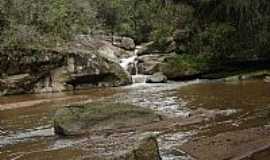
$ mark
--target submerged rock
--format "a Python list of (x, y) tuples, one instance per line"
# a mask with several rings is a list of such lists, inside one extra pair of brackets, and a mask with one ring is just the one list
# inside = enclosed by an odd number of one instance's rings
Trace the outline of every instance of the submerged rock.
[(96, 54), (93, 50), (92, 52), (80, 51), (81, 50), (67, 52), (63, 51), (31, 49), (2, 49), (0, 52), (0, 91), (2, 95), (13, 94), (30, 93), (53, 92), (57, 92), (78, 89), (86, 89), (95, 86), (119, 86), (131, 83), (131, 79), (120, 65)]
[(152, 75), (146, 79), (146, 83), (166, 83), (167, 81), (167, 77), (161, 72), (157, 72), (159, 73), (156, 73)]
[(160, 119), (160, 116), (154, 113), (150, 110), (141, 108), (136, 106), (126, 104), (114, 103), (91, 103), (86, 105), (78, 106), (68, 106), (58, 110), (55, 115), (54, 119), (54, 123), (55, 133), (64, 136), (69, 136), (80, 135), (88, 133), (92, 131), (96, 131), (101, 130), (130, 128), (133, 126), (142, 125), (161, 120)]
[(221, 79), (222, 80), (226, 82), (235, 82), (243, 80), (258, 79), (262, 79), (266, 82), (270, 81), (269, 80), (270, 72), (267, 70), (262, 70), (264, 71), (259, 71), (247, 73), (238, 74), (238, 75), (231, 76)]
[(129, 151), (125, 154), (118, 157), (112, 158), (114, 160), (161, 160), (160, 154), (159, 153), (159, 149), (157, 141), (155, 137), (144, 137), (139, 140), (134, 145), (133, 149)]

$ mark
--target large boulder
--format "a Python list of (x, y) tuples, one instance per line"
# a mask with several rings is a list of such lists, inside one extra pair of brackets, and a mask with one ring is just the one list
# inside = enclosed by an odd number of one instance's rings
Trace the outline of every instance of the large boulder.
[(119, 86), (131, 83), (131, 79), (121, 67), (120, 65), (101, 56), (94, 52), (79, 51), (81, 50), (71, 51), (62, 51), (34, 49), (2, 49), (0, 52), (0, 91), (2, 95), (11, 94), (31, 93), (50, 92), (56, 92), (77, 89), (86, 89), (95, 86)]
[(136, 46), (134, 40), (130, 38), (126, 37), (124, 37), (121, 39), (120, 46), (121, 47), (128, 50), (134, 50)]
[(115, 38), (115, 40), (121, 39), (119, 41), (114, 42), (114, 43), (110, 41), (112, 39), (111, 38), (104, 36), (93, 36), (83, 35), (85, 36), (81, 36), (77, 37), (76, 41), (71, 44), (72, 47), (77, 48), (88, 50), (96, 50), (99, 55), (105, 58), (114, 62), (119, 63), (119, 62), (121, 58), (125, 58), (130, 56), (134, 53), (131, 51), (125, 50), (124, 47), (121, 47), (122, 42), (122, 38)]
[(153, 54), (151, 55), (145, 55), (138, 57), (138, 61), (137, 65), (139, 74), (151, 75), (157, 72), (160, 72), (159, 65), (160, 67), (160, 64), (164, 63), (165, 59), (171, 55), (163, 54)]
[(102, 44), (104, 44), (97, 49), (98, 54), (102, 56), (115, 62), (119, 63), (119, 62), (121, 58), (125, 58), (130, 56), (134, 53), (132, 51), (128, 51), (114, 45), (109, 42), (103, 41)]
[(134, 50), (136, 47), (135, 41), (131, 38), (130, 37), (116, 36), (111, 36), (101, 35), (97, 35), (93, 37), (95, 37), (95, 39), (99, 39), (100, 40), (110, 42), (108, 43), (112, 44), (117, 47), (125, 50)]
[(169, 80), (187, 80), (194, 79), (199, 78), (202, 72), (201, 70), (192, 67), (184, 66), (180, 65), (182, 64), (176, 64), (173, 62), (168, 62), (159, 65), (159, 71), (165, 74)]
[(161, 72), (170, 80), (183, 80), (192, 79), (197, 77), (203, 72), (204, 68), (200, 68), (194, 65), (195, 64), (190, 64), (177, 55), (173, 53), (169, 54), (160, 54), (144, 55), (139, 57), (137, 67), (138, 65), (139, 74), (153, 75), (154, 73)]
[(146, 79), (146, 83), (166, 83), (167, 81), (167, 77), (161, 72), (157, 72), (159, 73), (156, 73), (150, 76)]
[(60, 135), (65, 136), (69, 136), (82, 135), (94, 131), (103, 130), (130, 128), (135, 127), (133, 126), (143, 125), (160, 120), (160, 116), (154, 113), (150, 110), (141, 108), (136, 106), (126, 104), (114, 103), (91, 103), (86, 105), (78, 106), (69, 106), (59, 109), (56, 113), (54, 119), (54, 124), (55, 132)]
[(105, 45), (99, 48), (98, 49), (97, 51), (100, 56), (105, 57), (105, 58), (114, 62), (119, 63), (119, 59), (116, 55), (116, 53), (120, 53), (119, 52), (118, 48), (116, 48), (110, 45)]

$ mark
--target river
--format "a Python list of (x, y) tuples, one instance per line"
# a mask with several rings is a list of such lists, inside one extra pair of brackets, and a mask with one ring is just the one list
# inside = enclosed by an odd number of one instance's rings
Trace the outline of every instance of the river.
[[(85, 103), (93, 101), (106, 101), (130, 103), (143, 107), (150, 108), (158, 113), (168, 117), (168, 124), (175, 124), (173, 129), (160, 134), (158, 141), (163, 160), (189, 160), (197, 159), (208, 160), (215, 159), (211, 153), (213, 148), (205, 144), (212, 141), (213, 139), (220, 140), (220, 136), (224, 135), (228, 137), (240, 137), (236, 140), (230, 139), (235, 146), (238, 146), (237, 151), (224, 150), (221, 146), (226, 147), (227, 142), (218, 145), (216, 159), (235, 157), (240, 157), (255, 150), (249, 146), (263, 147), (270, 143), (270, 111), (270, 84), (259, 80), (254, 80), (230, 83), (211, 81), (196, 80), (187, 82), (170, 82), (166, 84), (150, 84), (140, 83), (125, 87), (93, 89), (85, 91), (81, 91), (62, 93), (31, 95), (8, 96), (0, 98), (0, 160), (43, 160), (47, 159), (54, 160), (76, 160), (85, 151), (77, 146), (85, 142), (85, 138), (69, 139), (64, 139), (53, 134), (52, 118), (56, 109), (65, 105), (76, 103)], [(270, 159), (268, 152), (268, 146), (252, 157), (256, 160)], [(248, 133), (250, 134), (249, 139), (244, 140), (237, 142), (243, 138), (241, 136)], [(264, 134), (258, 138), (256, 137), (258, 132)], [(256, 142), (260, 137), (263, 137), (262, 142)], [(162, 129), (157, 129), (157, 133), (162, 132)], [(259, 128), (264, 128), (260, 131), (254, 130)], [(246, 143), (250, 141), (249, 145), (241, 145)], [(187, 125), (183, 125), (182, 122), (187, 122)], [(193, 145), (198, 145), (196, 150)], [(242, 152), (241, 148), (246, 148)]]

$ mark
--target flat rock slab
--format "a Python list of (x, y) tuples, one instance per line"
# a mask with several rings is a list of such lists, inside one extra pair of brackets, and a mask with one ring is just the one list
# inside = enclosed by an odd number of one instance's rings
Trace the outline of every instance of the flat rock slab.
[[(270, 158), (269, 149), (270, 151), (270, 128), (263, 127), (261, 128), (255, 128), (237, 131), (222, 133), (214, 136), (208, 137), (202, 137), (191, 141), (186, 143), (179, 148), (188, 153), (196, 159), (201, 160), (265, 160)], [(266, 155), (264, 155), (264, 159), (260, 158), (256, 159), (254, 157), (264, 153), (269, 153)]]
[(57, 111), (55, 115), (54, 122), (55, 132), (60, 135), (69, 136), (80, 135), (95, 131), (104, 130), (111, 130), (127, 128), (132, 128), (132, 126), (136, 126), (148, 124), (160, 120), (160, 115), (155, 114), (153, 111), (139, 107), (127, 104), (113, 103), (89, 103), (89, 104), (78, 106), (69, 106), (62, 108)]

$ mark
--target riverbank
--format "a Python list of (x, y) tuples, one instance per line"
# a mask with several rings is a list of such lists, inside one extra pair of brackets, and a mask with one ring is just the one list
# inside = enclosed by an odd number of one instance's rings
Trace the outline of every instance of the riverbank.
[[(153, 55), (145, 56), (141, 59), (145, 59), (145, 64), (150, 63), (147, 60), (151, 63), (157, 63), (153, 66), (149, 66), (145, 68), (147, 69), (140, 71), (143, 73), (149, 73), (162, 72), (167, 76), (169, 80), (181, 81), (185, 80), (200, 79), (207, 79), (211, 80), (216, 79), (225, 79), (229, 77), (238, 76), (242, 75), (247, 78), (242, 79), (251, 79), (262, 78), (265, 76), (269, 76), (270, 64), (270, 60), (266, 59), (250, 60), (249, 59), (243, 60), (237, 60), (236, 58), (228, 59), (214, 59), (210, 57), (197, 55), (199, 56), (185, 54), (179, 55), (171, 53), (172, 54), (162, 55), (157, 59), (153, 57)], [(152, 56), (152, 60), (150, 57)]]

